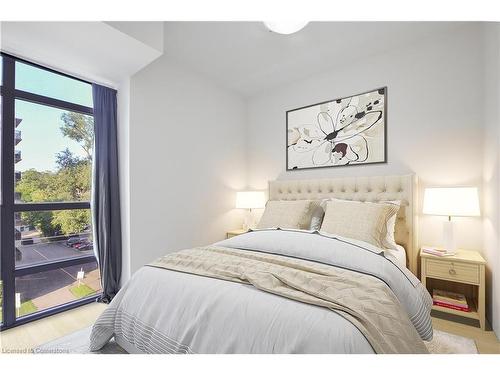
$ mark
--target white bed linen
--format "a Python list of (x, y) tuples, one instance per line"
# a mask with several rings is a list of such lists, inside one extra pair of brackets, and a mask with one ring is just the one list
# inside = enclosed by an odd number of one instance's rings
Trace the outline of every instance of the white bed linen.
[[(91, 350), (98, 350), (113, 336), (131, 352), (158, 353), (373, 353), (373, 349), (360, 331), (346, 319), (332, 310), (299, 302), (259, 290), (250, 285), (146, 266), (137, 271), (95, 323), (91, 336)], [(363, 243), (301, 231), (264, 230), (241, 235), (221, 242), (216, 245), (238, 249), (259, 251), (312, 260), (372, 275), (384, 281), (400, 301), (420, 336), (427, 341), (433, 337), (430, 316), (432, 300), (416, 277), (405, 268), (385, 258), (382, 250)]]
[(400, 245), (396, 245), (396, 249), (384, 249), (384, 252), (388, 258), (393, 257), (401, 266), (406, 267), (406, 251), (404, 247)]

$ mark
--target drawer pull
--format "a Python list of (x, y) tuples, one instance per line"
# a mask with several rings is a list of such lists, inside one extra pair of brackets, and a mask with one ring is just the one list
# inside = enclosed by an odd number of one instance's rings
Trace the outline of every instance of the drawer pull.
[(449, 274), (452, 275), (456, 275), (456, 271), (453, 269), (449, 269)]

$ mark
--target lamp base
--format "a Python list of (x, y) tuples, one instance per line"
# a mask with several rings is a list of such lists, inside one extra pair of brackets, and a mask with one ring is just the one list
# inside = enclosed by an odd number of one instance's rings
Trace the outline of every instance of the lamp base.
[(255, 224), (254, 217), (252, 212), (251, 209), (248, 209), (245, 215), (243, 226), (244, 231), (245, 230), (248, 230), (253, 228)]
[(447, 254), (451, 255), (455, 253), (457, 249), (456, 240), (454, 234), (454, 224), (451, 220), (451, 219), (443, 223), (443, 234), (444, 250), (445, 248)]

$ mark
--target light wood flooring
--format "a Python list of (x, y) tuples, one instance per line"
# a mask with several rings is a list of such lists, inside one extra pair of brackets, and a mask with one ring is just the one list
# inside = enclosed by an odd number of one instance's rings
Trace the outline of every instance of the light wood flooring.
[[(92, 303), (87, 305), (14, 328), (0, 332), (0, 347), (4, 353), (10, 350), (20, 350), (23, 352), (28, 352), (32, 349), (44, 343), (66, 335), (91, 325), (106, 307), (106, 304)], [(476, 327), (458, 322), (448, 320), (451, 318), (443, 319), (446, 315), (440, 315), (439, 317), (433, 316), (433, 324), (435, 329), (474, 339), (478, 347), (479, 353), (493, 353), (500, 354), (500, 343), (497, 339), (493, 331), (483, 331)]]
[(500, 354), (500, 342), (489, 326), (485, 332), (478, 327), (478, 323), (474, 324), (467, 319), (448, 314), (437, 312), (432, 313), (433, 328), (436, 330), (444, 331), (449, 333), (474, 339), (480, 354)]
[(91, 303), (86, 305), (45, 318), (0, 332), (0, 344), (1, 352), (5, 353), (14, 350), (23, 352), (28, 352), (32, 349), (42, 344), (55, 339), (92, 325), (97, 318), (108, 305), (100, 303)]

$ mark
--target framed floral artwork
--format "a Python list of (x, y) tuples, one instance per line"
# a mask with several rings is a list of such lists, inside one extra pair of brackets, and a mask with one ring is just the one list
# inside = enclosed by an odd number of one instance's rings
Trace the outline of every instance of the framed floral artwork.
[(386, 163), (386, 113), (387, 105), (386, 98), (387, 88), (384, 87), (360, 94), (319, 103), (287, 111), (286, 116), (287, 146), (286, 164), (288, 170), (357, 165), (363, 164)]

